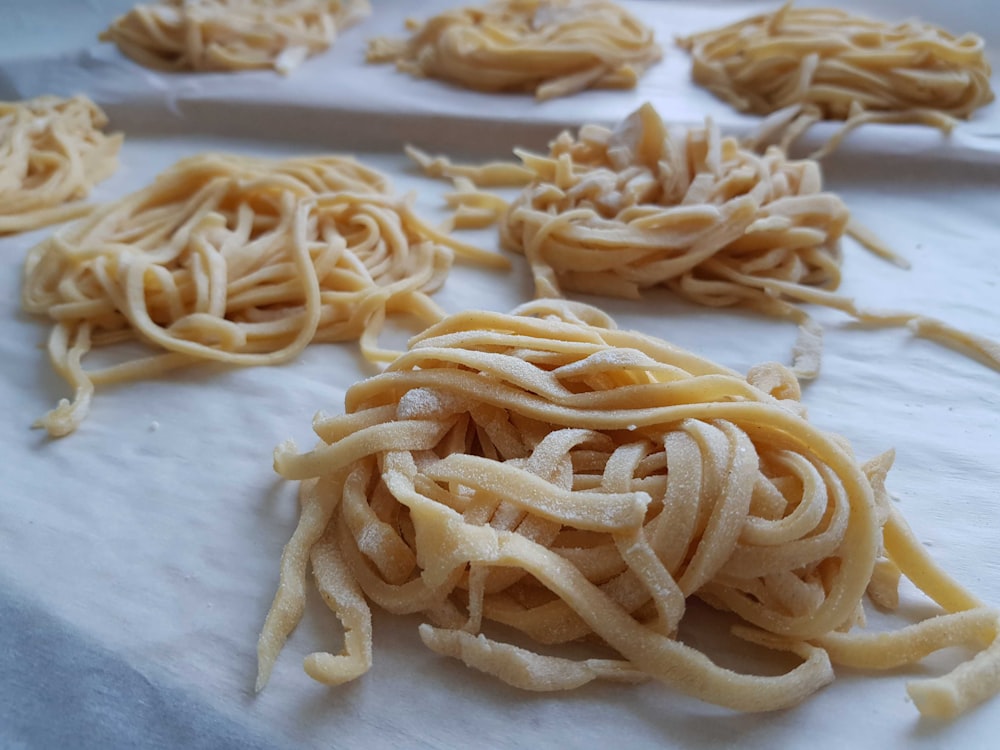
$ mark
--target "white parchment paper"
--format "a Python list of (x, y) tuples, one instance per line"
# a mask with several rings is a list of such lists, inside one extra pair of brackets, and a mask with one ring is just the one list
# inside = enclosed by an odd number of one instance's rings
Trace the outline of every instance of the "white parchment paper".
[[(375, 615), (375, 668), (358, 682), (332, 690), (313, 683), (301, 670), (301, 658), (314, 649), (339, 649), (339, 626), (317, 599), (290, 641), (265, 692), (253, 697), (256, 637), (277, 581), (277, 561), (296, 520), (294, 489), (271, 472), (271, 451), (286, 437), (308, 446), (313, 413), (341, 410), (344, 389), (371, 371), (353, 345), (319, 345), (284, 367), (234, 370), (208, 366), (167, 378), (100, 390), (83, 428), (67, 439), (51, 442), (28, 426), (67, 392), (39, 349), (48, 325), (19, 311), (20, 269), (26, 251), (47, 232), (0, 238), (0, 711), (0, 747), (31, 747), (629, 747), (990, 747), (1000, 724), (1000, 700), (945, 726), (920, 719), (904, 693), (906, 680), (949, 669), (963, 655), (943, 653), (912, 669), (879, 676), (840, 670), (837, 681), (798, 708), (764, 716), (741, 716), (650, 686), (591, 685), (569, 694), (522, 694), (423, 649), (415, 632), (420, 619)], [(103, 104), (127, 135), (119, 172), (96, 190), (95, 199), (108, 200), (140, 187), (180, 157), (210, 149), (268, 155), (348, 151), (390, 174), (399, 192), (414, 190), (422, 214), (438, 217), (443, 186), (419, 178), (398, 152), (404, 142), (470, 156), (502, 156), (514, 145), (541, 146), (563, 124), (614, 120), (649, 98), (671, 119), (694, 123), (708, 113), (728, 128), (752, 123), (689, 84), (686, 56), (669, 43), (670, 35), (738, 18), (764, 5), (750, 3), (640, 2), (631, 6), (655, 22), (667, 54), (637, 92), (595, 92), (538, 106), (526, 97), (487, 97), (359, 63), (364, 40), (375, 33), (398, 33), (412, 4), (376, 1), (374, 16), (287, 79), (266, 72), (232, 76), (166, 76), (139, 69), (108, 46), (77, 48), (79, 19), (107, 13), (115, 2), (90, 2), (88, 14), (67, 0), (77, 20), (71, 30), (58, 25), (60, 2), (21, 10), (19, 29), (41, 36), (36, 48), (0, 29), (0, 96), (86, 91)], [(863, 459), (895, 446), (898, 458), (888, 485), (912, 525), (938, 561), (984, 600), (1000, 605), (1000, 564), (996, 555), (1000, 478), (1000, 374), (902, 330), (863, 330), (831, 310), (814, 311), (827, 330), (823, 374), (803, 392), (813, 422), (848, 436)], [(919, 310), (979, 334), (1000, 339), (997, 108), (994, 104), (948, 139), (920, 128), (865, 128), (826, 166), (827, 180), (860, 219), (913, 262), (911, 271), (898, 270), (845, 241), (844, 292), (871, 306)], [(761, 360), (787, 361), (795, 333), (792, 325), (731, 310), (709, 311), (654, 292), (638, 303), (596, 299), (625, 326), (660, 336), (742, 371)], [(509, 309), (531, 295), (522, 262), (508, 274), (458, 266), (437, 299), (447, 309)], [(996, 25), (985, 3), (924, 4), (905, 12), (957, 23), (995, 39)], [(901, 14), (900, 4), (887, 0), (866, 10)], [(495, 248), (492, 231), (469, 236)], [(419, 5), (421, 14), (449, 4), (435, 1)], [(926, 615), (928, 608), (911, 602), (908, 613)]]

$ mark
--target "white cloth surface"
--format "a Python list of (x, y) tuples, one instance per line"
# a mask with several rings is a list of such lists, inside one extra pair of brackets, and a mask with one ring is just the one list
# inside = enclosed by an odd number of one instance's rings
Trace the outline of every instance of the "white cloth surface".
[[(591, 685), (568, 694), (524, 694), (423, 649), (415, 631), (420, 619), (375, 614), (375, 667), (358, 682), (332, 690), (313, 683), (301, 670), (301, 658), (315, 649), (339, 649), (339, 626), (315, 596), (265, 691), (253, 697), (256, 637), (276, 585), (278, 556), (296, 521), (294, 489), (271, 472), (271, 451), (286, 437), (309, 445), (314, 412), (340, 410), (344, 389), (371, 371), (353, 345), (317, 345), (286, 367), (235, 370), (207, 366), (163, 379), (98, 390), (91, 414), (76, 435), (52, 442), (27, 427), (67, 392), (40, 349), (48, 325), (19, 311), (20, 269), (26, 251), (51, 230), (0, 239), (0, 451), (0, 747), (466, 747), (480, 742), (500, 748), (645, 747), (990, 747), (1000, 727), (1000, 699), (946, 725), (920, 719), (904, 693), (906, 680), (947, 669), (958, 656), (938, 654), (919, 667), (883, 675), (840, 670), (837, 681), (796, 709), (760, 716), (738, 716), (656, 686)], [(140, 187), (180, 157), (209, 149), (261, 154), (351, 152), (391, 175), (399, 192), (415, 189), (422, 214), (440, 218), (443, 186), (418, 177), (399, 152), (404, 141), (465, 156), (501, 156), (516, 145), (541, 146), (562, 125), (615, 120), (648, 98), (671, 120), (694, 123), (708, 113), (728, 130), (753, 124), (689, 83), (687, 56), (669, 43), (672, 34), (704, 28), (767, 7), (759, 3), (635, 2), (631, 7), (654, 22), (666, 56), (635, 92), (595, 92), (539, 105), (524, 97), (489, 97), (360, 63), (365, 38), (400, 31), (409, 3), (375, 1), (375, 15), (286, 79), (266, 72), (226, 76), (163, 75), (140, 69), (109, 46), (88, 41), (124, 3), (117, 0), (65, 1), (19, 6), (0, 32), (0, 98), (84, 91), (104, 105), (127, 135), (119, 172), (96, 189), (94, 199), (107, 200)], [(1000, 605), (1000, 566), (996, 554), (1000, 478), (1000, 374), (903, 330), (864, 330), (833, 311), (816, 310), (827, 331), (823, 373), (803, 394), (813, 422), (847, 436), (863, 459), (895, 446), (898, 456), (888, 484), (907, 518), (939, 562), (985, 601)], [(917, 310), (1000, 341), (997, 189), (1000, 185), (1000, 114), (993, 104), (946, 141), (935, 130), (865, 127), (825, 167), (829, 187), (842, 195), (856, 216), (914, 264), (909, 272), (890, 266), (846, 241), (843, 292), (872, 307)], [(795, 327), (735, 310), (707, 310), (656, 292), (637, 302), (594, 299), (626, 326), (660, 336), (741, 371), (762, 360), (788, 361)], [(436, 300), (450, 312), (474, 306), (507, 311), (531, 294), (523, 262), (506, 274), (458, 265)], [(997, 40), (998, 23), (985, 3), (865, 3), (871, 15), (919, 15)], [(496, 247), (492, 231), (468, 235), (485, 246)], [(420, 15), (451, 4), (437, 0), (419, 6)], [(928, 612), (914, 597), (911, 612)]]

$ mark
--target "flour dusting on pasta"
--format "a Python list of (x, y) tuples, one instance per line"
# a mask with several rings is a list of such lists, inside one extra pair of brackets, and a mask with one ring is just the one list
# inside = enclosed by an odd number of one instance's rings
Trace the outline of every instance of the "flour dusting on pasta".
[[(948, 675), (914, 680), (907, 690), (919, 710), (930, 716), (952, 716), (1000, 691), (998, 612), (985, 607), (938, 568), (892, 506), (884, 488), (891, 452), (861, 464), (844, 438), (824, 432), (805, 419), (796, 380), (782, 365), (757, 366), (745, 377), (658, 339), (619, 329), (598, 309), (554, 299), (530, 303), (509, 315), (472, 311), (453, 314), (411, 341), (410, 348), (383, 372), (348, 389), (343, 415), (316, 417), (317, 446), (303, 453), (287, 442), (275, 451), (275, 468), (284, 478), (301, 481), (300, 521), (282, 556), (280, 585), (260, 636), (258, 690), (266, 683), (283, 643), (303, 614), (309, 565), (318, 588), (346, 630), (341, 654), (316, 653), (305, 659), (306, 672), (323, 683), (340, 684), (367, 672), (373, 659), (370, 602), (395, 614), (423, 613), (420, 636), (428, 647), (520, 688), (539, 691), (571, 689), (596, 679), (632, 682), (650, 677), (686, 694), (741, 711), (770, 711), (796, 704), (832, 680), (837, 663), (865, 669), (889, 669), (916, 662), (938, 649), (962, 643), (978, 652)], [(797, 657), (799, 665), (775, 677), (728, 670), (675, 637), (693, 596), (738, 616), (735, 636)], [(892, 633), (864, 629), (864, 594), (871, 589), (881, 606), (891, 606), (902, 574), (941, 606), (941, 613)], [(595, 638), (615, 652), (611, 659), (543, 655), (489, 635), (492, 622), (515, 629), (539, 644), (559, 644)]]

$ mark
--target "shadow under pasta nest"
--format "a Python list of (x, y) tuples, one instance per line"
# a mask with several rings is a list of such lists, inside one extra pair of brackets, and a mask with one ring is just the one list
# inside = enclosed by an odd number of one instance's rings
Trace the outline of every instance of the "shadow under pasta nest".
[[(597, 704), (611, 712), (628, 715), (666, 737), (697, 734), (711, 743), (701, 723), (707, 719), (719, 723), (713, 732), (719, 742), (732, 741), (732, 731), (757, 720), (752, 716), (703, 702), (665, 687), (651, 679), (637, 685), (595, 681), (569, 691), (535, 692), (522, 690), (465, 666), (461, 662), (436, 655), (422, 645), (416, 628), (427, 619), (422, 614), (394, 615), (372, 605), (375, 658), (371, 671), (357, 680), (331, 688), (314, 683), (315, 692), (296, 710), (302, 721), (325, 722), (334, 716), (351, 716), (351, 706), (362, 699), (362, 693), (393, 694), (393, 682), (424, 682), (435, 701), (442, 701), (470, 712), (502, 709), (516, 720), (521, 710), (533, 717), (539, 704), (574, 715)], [(679, 641), (699, 649), (723, 667), (760, 675), (777, 675), (795, 668), (797, 658), (730, 637), (729, 627), (739, 622), (735, 616), (714, 610), (692, 597), (679, 632)], [(343, 631), (335, 616), (327, 609), (311, 586), (304, 618), (287, 645), (281, 675), (276, 672), (266, 691), (279, 691), (288, 680), (311, 682), (291, 654), (303, 648), (339, 653), (343, 642)], [(614, 651), (600, 643), (587, 640), (551, 646), (541, 645), (507, 626), (483, 622), (482, 634), (539, 653), (573, 659), (615, 657)], [(794, 712), (794, 707), (774, 714)]]

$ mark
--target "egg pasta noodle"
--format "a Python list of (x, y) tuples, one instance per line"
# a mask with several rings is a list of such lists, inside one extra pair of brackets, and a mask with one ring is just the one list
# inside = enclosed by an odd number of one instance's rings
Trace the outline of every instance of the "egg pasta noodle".
[(424, 22), (408, 21), (409, 39), (375, 38), (368, 43), (367, 61), (375, 63), (394, 62), (399, 70), (420, 77), (437, 78), (485, 92), (533, 92), (539, 101), (570, 95), (589, 88), (634, 88), (643, 72), (661, 59), (661, 51), (654, 39), (653, 32), (631, 14), (610, 0), (497, 0), (481, 7), (462, 7), (444, 12)]
[(114, 173), (118, 165), (117, 157), (123, 138), (121, 134), (105, 134), (102, 130), (109, 122), (103, 111), (84, 95), (68, 98), (42, 96), (24, 101), (0, 102), (0, 234), (28, 231), (82, 216), (93, 207), (84, 201), (94, 186)]
[[(541, 691), (571, 689), (596, 679), (630, 682), (651, 678), (694, 697), (741, 711), (769, 711), (796, 704), (832, 680), (834, 663), (875, 670), (910, 664), (939, 649), (962, 643), (978, 652), (950, 674), (912, 681), (907, 690), (920, 712), (951, 717), (1000, 690), (998, 617), (939, 569), (891, 505), (884, 486), (892, 452), (860, 465), (845, 438), (824, 432), (806, 420), (796, 379), (780, 364), (757, 366), (745, 377), (658, 339), (619, 329), (598, 309), (560, 300), (541, 300), (506, 314), (472, 311), (453, 314), (419, 335), (385, 371), (349, 388), (341, 415), (318, 415), (313, 425), (320, 442), (306, 453), (287, 441), (275, 451), (275, 468), (285, 479), (301, 481), (300, 521), (282, 556), (280, 584), (260, 636), (258, 690), (266, 684), (283, 643), (302, 616), (310, 565), (317, 587), (346, 630), (341, 654), (312, 653), (303, 664), (311, 678), (334, 685), (361, 676), (373, 662), (370, 602), (394, 614), (423, 613), (419, 634), (426, 646), (522, 689)], [(798, 667), (774, 677), (727, 670), (676, 637), (692, 596), (737, 616), (736, 637), (799, 657)], [(941, 606), (942, 613), (897, 631), (873, 632), (864, 627), (865, 590), (883, 607), (895, 606), (899, 576), (905, 576)], [(571, 659), (496, 640), (483, 632), (494, 622), (515, 629), (535, 643), (552, 645), (594, 639), (616, 652), (612, 658)]]
[[(456, 188), (449, 196), (457, 227), (499, 222), (502, 246), (525, 255), (533, 274), (536, 297), (559, 297), (566, 291), (638, 299), (644, 289), (660, 285), (693, 302), (712, 307), (740, 306), (797, 322), (800, 331), (793, 355), (793, 369), (798, 377), (808, 379), (819, 375), (823, 330), (799, 303), (829, 306), (872, 326), (906, 326), (919, 335), (942, 343), (1000, 370), (1000, 346), (986, 338), (961, 331), (939, 320), (911, 312), (868, 310), (836, 292), (842, 277), (841, 237), (848, 233), (870, 250), (902, 267), (907, 264), (851, 218), (847, 206), (836, 194), (823, 190), (820, 166), (815, 160), (791, 160), (775, 145), (759, 154), (722, 135), (712, 123), (696, 128), (668, 127), (648, 103), (613, 128), (586, 124), (575, 136), (565, 131), (552, 142), (548, 155), (515, 150), (521, 165), (489, 164), (478, 175), (474, 166), (454, 165), (411, 148), (409, 152), (428, 175), (453, 178)], [(518, 184), (526, 185), (510, 204), (495, 194), (477, 190), (477, 184)]]
[(784, 151), (817, 121), (842, 120), (844, 124), (813, 157), (818, 159), (834, 150), (848, 133), (866, 123), (911, 123), (932, 126), (948, 134), (959, 119), (969, 119), (975, 110), (994, 100), (990, 84), (991, 71), (981, 37), (970, 33), (957, 37), (932, 24), (913, 19), (897, 25), (869, 19), (831, 8), (795, 8), (788, 1), (780, 9), (677, 40), (692, 55), (694, 81), (742, 112), (772, 116), (763, 132), (780, 133)]
[[(158, 177), (152, 185), (97, 210), (84, 221), (68, 226), (31, 250), (25, 262), (22, 296), (24, 310), (48, 317), (54, 323), (47, 348), (53, 366), (76, 392), (37, 423), (56, 437), (73, 431), (86, 416), (95, 386), (144, 378), (207, 360), (234, 365), (274, 365), (294, 359), (309, 343), (360, 339), (363, 356), (376, 363), (396, 356), (378, 347), (377, 338), (387, 314), (406, 313), (426, 325), (440, 319), (443, 311), (427, 296), (442, 286), (455, 256), (497, 268), (507, 267), (507, 259), (463, 244), (418, 218), (407, 199), (392, 194), (388, 178), (348, 157), (320, 156), (274, 161), (221, 154), (207, 154), (184, 159)], [(151, 346), (157, 352), (91, 371), (83, 368), (82, 359), (90, 350), (131, 340)]]
[(370, 12), (369, 0), (160, 0), (152, 3), (136, 5), (132, 10), (116, 19), (100, 36), (101, 41), (114, 42), (126, 56), (145, 67), (167, 71), (232, 71), (268, 68), (287, 74), (308, 58), (329, 49), (339, 31), (361, 20)]

